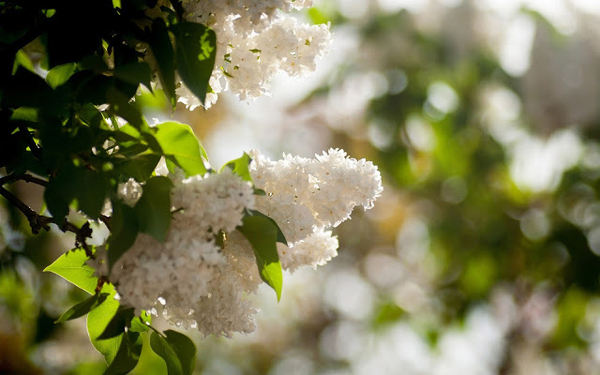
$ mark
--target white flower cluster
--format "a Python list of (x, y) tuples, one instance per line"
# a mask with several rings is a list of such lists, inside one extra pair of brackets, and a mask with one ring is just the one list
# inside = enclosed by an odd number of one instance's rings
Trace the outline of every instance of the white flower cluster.
[(337, 254), (338, 242), (327, 229), (349, 219), (354, 207), (361, 205), (366, 209), (372, 208), (375, 200), (383, 191), (381, 176), (376, 166), (370, 161), (349, 158), (343, 150), (331, 149), (313, 159), (285, 155), (282, 160), (272, 161), (255, 151), (251, 154), (254, 160), (251, 173), (256, 187), (264, 190), (268, 195), (256, 197), (256, 209), (272, 218), (278, 223), (288, 242), (289, 247), (277, 244), (282, 268), (293, 271), (302, 266), (310, 265), (314, 267), (325, 263)]
[(116, 285), (122, 304), (136, 307), (136, 312), (161, 308), (164, 316), (174, 324), (193, 325), (193, 306), (210, 294), (213, 288), (209, 284), (224, 268), (226, 257), (216, 243), (214, 234), (220, 231), (231, 231), (241, 224), (244, 208), (254, 208), (253, 188), (250, 183), (244, 181), (227, 169), (219, 174), (213, 174), (203, 178), (199, 176), (177, 181), (172, 194), (172, 202), (175, 209), (182, 208), (174, 214), (166, 241), (162, 244), (147, 234), (139, 234), (133, 246), (118, 261), (113, 267), (109, 280)]
[[(135, 307), (137, 312), (144, 310), (160, 313), (171, 323), (188, 328), (193, 327), (205, 335), (230, 336), (235, 332), (251, 333), (255, 328), (253, 316), (257, 312), (247, 295), (256, 292), (262, 282), (251, 245), (241, 232), (234, 230), (242, 224), (244, 209), (255, 209), (271, 217), (278, 223), (288, 242), (289, 247), (278, 243), (278, 250), (283, 269), (293, 271), (300, 267), (321, 265), (337, 255), (338, 241), (328, 229), (349, 218), (354, 207), (360, 205), (369, 209), (382, 191), (380, 172), (371, 162), (349, 158), (343, 150), (331, 149), (313, 159), (285, 155), (282, 160), (272, 161), (254, 150), (250, 170), (256, 187), (265, 190), (266, 196), (255, 195), (251, 185), (227, 169), (221, 173), (184, 179), (179, 175), (171, 176), (175, 185), (172, 195), (173, 207), (176, 211), (166, 241), (161, 244), (149, 235), (140, 234), (132, 248), (125, 253), (114, 266), (110, 278), (117, 288), (122, 304)], [(222, 249), (216, 244), (215, 236), (220, 231), (225, 232)]]
[[(214, 71), (209, 83), (214, 92), (207, 95), (206, 102), (207, 107), (216, 102), (218, 92), (229, 91), (238, 95), (242, 101), (269, 93), (269, 82), (276, 73), (284, 71), (291, 76), (300, 75), (315, 69), (315, 60), (325, 53), (331, 42), (331, 36), (328, 25), (313, 25), (301, 24), (294, 18), (287, 14), (293, 9), (310, 8), (313, 4), (313, 0), (266, 0), (262, 1), (250, 0), (231, 1), (223, 0), (184, 0), (183, 4), (189, 21), (202, 23), (214, 30), (217, 36), (217, 53)], [(182, 83), (177, 92), (181, 101), (191, 110), (201, 104)]]

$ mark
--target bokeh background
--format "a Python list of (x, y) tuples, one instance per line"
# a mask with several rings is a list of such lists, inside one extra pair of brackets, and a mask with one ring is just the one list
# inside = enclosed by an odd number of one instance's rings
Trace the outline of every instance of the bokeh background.
[[(600, 18), (600, 2), (593, 0), (317, 0), (314, 9), (296, 16), (313, 23), (330, 22), (335, 42), (315, 73), (302, 79), (275, 78), (271, 96), (247, 103), (223, 94), (212, 109), (166, 111), (162, 97), (140, 96), (148, 118), (175, 119), (192, 125), (215, 167), (254, 147), (276, 159), (284, 152), (309, 157), (331, 147), (345, 149), (352, 157), (370, 159), (381, 168), (385, 190), (372, 211), (356, 210), (352, 219), (335, 229), (340, 241), (339, 256), (323, 267), (284, 275), (283, 297), (280, 303), (266, 287), (255, 297), (260, 308), (257, 332), (228, 339), (204, 338), (190, 331), (198, 345), (197, 374), (341, 375), (384, 374), (600, 374)], [(84, 318), (55, 326), (52, 321), (84, 295), (56, 276), (40, 271), (73, 245), (73, 238), (56, 232), (32, 237), (23, 216), (6, 206), (0, 213), (0, 373), (45, 374), (101, 374), (105, 366), (87, 339)], [(167, 370), (160, 358), (145, 350), (135, 374), (162, 374)], [(18, 193), (33, 207), (42, 209), (39, 189), (19, 184)]]

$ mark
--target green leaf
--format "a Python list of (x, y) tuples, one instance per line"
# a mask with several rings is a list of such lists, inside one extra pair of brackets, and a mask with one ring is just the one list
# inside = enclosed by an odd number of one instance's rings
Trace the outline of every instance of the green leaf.
[(116, 164), (114, 171), (122, 177), (131, 177), (140, 182), (144, 182), (150, 177), (159, 161), (160, 161), (160, 156), (155, 154), (144, 154), (132, 157), (119, 164)]
[(104, 340), (113, 338), (119, 336), (125, 332), (125, 328), (130, 326), (131, 322), (134, 318), (134, 307), (127, 307), (119, 306), (119, 307), (115, 315), (114, 315), (106, 326), (103, 332), (98, 336), (97, 335), (97, 340)]
[(242, 178), (243, 180), (252, 182), (252, 178), (249, 170), (249, 166), (252, 160), (248, 154), (244, 152), (243, 156), (237, 159), (230, 161), (223, 166), (220, 171), (227, 167), (231, 168), (234, 174), (236, 174)]
[(113, 266), (122, 255), (132, 246), (136, 239), (139, 229), (137, 214), (133, 208), (126, 205), (117, 200), (112, 200), (113, 210), (113, 214), (111, 218), (111, 234), (107, 242), (107, 258), (109, 270), (112, 270)]
[(120, 305), (118, 301), (114, 299), (116, 291), (111, 284), (104, 284), (102, 291), (104, 293), (108, 293), (106, 300), (88, 313), (87, 318), (87, 328), (90, 339), (94, 348), (105, 357), (107, 364), (110, 364), (115, 358), (123, 340), (123, 335), (103, 340), (98, 338), (105, 330), (117, 312)]
[(192, 340), (180, 333), (172, 330), (168, 330), (164, 332), (165, 338), (154, 332), (152, 332), (150, 340), (152, 350), (165, 360), (169, 375), (183, 375), (192, 374), (195, 368), (196, 348)]
[[(248, 214), (251, 216), (257, 216), (265, 218), (271, 222), (272, 224), (276, 226), (277, 230), (277, 242), (281, 243), (287, 246), (288, 246), (287, 240), (286, 239), (283, 233), (274, 219), (256, 210), (247, 210)], [(261, 195), (265, 195), (263, 194), (258, 194)]]
[(172, 106), (174, 108), (176, 104), (175, 87), (175, 56), (170, 37), (163, 19), (158, 18), (153, 21), (150, 36), (148, 42), (151, 49), (156, 59), (158, 67), (159, 78), (165, 93), (169, 99)]
[(172, 182), (166, 177), (160, 176), (150, 178), (143, 187), (143, 194), (135, 206), (135, 210), (139, 223), (139, 231), (151, 235), (159, 241), (164, 243), (171, 221), (171, 206), (170, 193), (173, 186)]
[(204, 175), (207, 171), (202, 159), (206, 154), (190, 127), (184, 124), (173, 122), (166, 122), (156, 126), (157, 131), (155, 137), (163, 151), (165, 155), (171, 155), (179, 167), (183, 169), (187, 176)]
[(136, 85), (142, 84), (150, 90), (152, 90), (150, 83), (152, 76), (151, 70), (148, 64), (144, 62), (134, 62), (128, 64), (117, 66), (113, 71), (114, 76), (126, 82)]
[(143, 120), (141, 112), (133, 105), (129, 103), (129, 97), (114, 87), (110, 87), (107, 91), (107, 99), (111, 106), (112, 111), (129, 122), (130, 124), (139, 129), (144, 127), (145, 124)]
[(12, 114), (11, 116), (11, 120), (20, 120), (32, 122), (37, 122), (38, 120), (38, 110), (37, 108), (27, 107), (20, 107), (16, 109), (15, 109)]
[(87, 292), (90, 294), (94, 294), (99, 279), (93, 276), (95, 271), (92, 267), (85, 264), (85, 263), (89, 258), (83, 249), (74, 249), (64, 254), (50, 265), (44, 269), (44, 272), (51, 272), (61, 277)]
[(149, 313), (145, 311), (143, 311), (140, 317), (135, 317), (131, 320), (131, 324), (129, 328), (130, 333), (131, 332), (139, 332), (137, 333), (148, 332), (150, 329), (150, 327), (152, 315)]
[(52, 89), (56, 89), (57, 87), (62, 85), (67, 82), (72, 75), (77, 71), (77, 67), (75, 63), (69, 63), (57, 66), (56, 66), (49, 71), (46, 77), (46, 80)]
[(278, 227), (273, 221), (266, 217), (260, 216), (246, 216), (243, 220), (243, 225), (237, 229), (249, 240), (254, 251), (259, 272), (261, 279), (274, 289), (277, 295), (277, 299), (280, 300), (283, 280), (281, 266), (278, 255), (276, 243), (278, 239)]
[(102, 303), (106, 298), (109, 294), (104, 293), (102, 294), (95, 294), (90, 297), (82, 302), (75, 305), (62, 314), (60, 318), (54, 322), (55, 324), (64, 322), (70, 320), (76, 319), (86, 314), (98, 305)]
[(98, 219), (105, 203), (105, 199), (107, 194), (108, 182), (104, 174), (99, 172), (82, 168), (78, 168), (79, 173), (76, 180), (71, 182), (77, 187), (76, 197), (78, 201), (78, 208), (82, 211), (89, 217), (93, 219)]
[(129, 373), (137, 364), (141, 355), (143, 341), (140, 334), (135, 332), (128, 332), (119, 337), (121, 337), (120, 345), (114, 358), (114, 359), (104, 373), (104, 375), (120, 375)]
[(176, 55), (177, 67), (181, 77), (186, 86), (204, 103), (214, 65), (217, 48), (216, 43), (216, 35), (213, 30), (199, 23), (181, 22), (173, 26), (176, 42)]

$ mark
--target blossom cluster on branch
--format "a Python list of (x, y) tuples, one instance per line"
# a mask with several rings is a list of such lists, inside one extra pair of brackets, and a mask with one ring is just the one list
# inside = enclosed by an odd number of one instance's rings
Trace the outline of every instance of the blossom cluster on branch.
[[(371, 162), (349, 158), (343, 150), (331, 149), (313, 159), (284, 155), (284, 159), (273, 161), (254, 150), (250, 171), (256, 188), (264, 190), (265, 195), (254, 195), (252, 185), (226, 168), (220, 173), (182, 179), (181, 174), (170, 174), (175, 186), (172, 192), (172, 205), (176, 210), (166, 241), (162, 243), (147, 234), (140, 234), (131, 249), (126, 252), (115, 265), (110, 276), (110, 282), (115, 283), (121, 304), (163, 315), (170, 323), (187, 328), (196, 328), (204, 334), (230, 336), (235, 332), (251, 333), (255, 328), (253, 315), (257, 312), (247, 295), (256, 292), (261, 282), (252, 246), (236, 228), (242, 225), (242, 219), (247, 210), (256, 210), (274, 219), (287, 239), (287, 245), (278, 244), (278, 253), (283, 269), (293, 271), (301, 267), (322, 265), (337, 255), (338, 241), (328, 229), (348, 219), (355, 206), (372, 207), (375, 200), (382, 192), (381, 177), (377, 168)], [(123, 189), (123, 200), (128, 201), (138, 194), (138, 189)], [(221, 249), (215, 239), (221, 232), (226, 236)]]
[[(220, 92), (229, 91), (237, 95), (242, 101), (269, 93), (269, 83), (275, 74), (284, 72), (291, 76), (297, 76), (315, 70), (317, 59), (325, 54), (331, 42), (331, 36), (328, 24), (314, 25), (303, 24), (287, 13), (293, 10), (307, 9), (313, 6), (313, 1), (307, 0), (298, 1), (282, 0), (256, 1), (247, 0), (237, 1), (209, 0), (185, 0), (183, 3), (188, 21), (201, 23), (208, 26), (215, 31), (217, 38), (217, 51), (214, 68), (209, 83), (213, 92), (207, 94), (205, 106), (209, 107), (216, 102)], [(180, 83), (177, 93), (180, 100), (191, 110), (201, 105), (200, 101), (188, 90), (184, 83)]]

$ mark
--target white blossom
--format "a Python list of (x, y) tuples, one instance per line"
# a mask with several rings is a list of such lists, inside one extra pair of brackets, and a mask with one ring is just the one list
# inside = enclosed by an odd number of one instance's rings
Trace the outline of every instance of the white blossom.
[(117, 191), (118, 197), (121, 200), (126, 204), (132, 207), (135, 205), (140, 198), (143, 192), (143, 189), (139, 182), (132, 178), (129, 178), (128, 182), (123, 183), (119, 183)]
[[(315, 61), (326, 53), (331, 43), (331, 36), (328, 25), (315, 25), (301, 24), (287, 13), (294, 9), (304, 9), (312, 6), (314, 1), (268, 0), (264, 1), (246, 0), (235, 1), (215, 0), (184, 0), (183, 4), (186, 11), (188, 21), (198, 22), (208, 26), (216, 32), (217, 52), (213, 73), (209, 83), (213, 93), (208, 94), (204, 106), (208, 108), (217, 100), (217, 94), (225, 91), (229, 91), (239, 96), (242, 101), (269, 93), (269, 82), (275, 74), (282, 71), (291, 76), (302, 75), (315, 69)], [(177, 90), (179, 101), (184, 103), (188, 109), (192, 110), (201, 104), (182, 84)]]
[[(301, 267), (323, 265), (337, 255), (338, 241), (329, 229), (348, 219), (355, 206), (372, 207), (374, 201), (382, 192), (380, 172), (371, 162), (350, 158), (343, 150), (332, 149), (314, 158), (306, 158), (284, 154), (281, 160), (273, 161), (256, 151), (250, 152), (253, 160), (249, 168), (255, 187), (266, 191), (265, 196), (254, 195), (254, 187), (227, 168), (220, 173), (186, 178), (180, 173), (168, 174), (174, 184), (172, 191), (173, 218), (165, 243), (160, 243), (148, 234), (139, 234), (134, 244), (114, 265), (109, 278), (116, 287), (121, 304), (134, 307), (137, 313), (146, 310), (162, 316), (171, 324), (185, 328), (197, 328), (202, 334), (231, 337), (235, 332), (250, 333), (255, 329), (254, 316), (257, 311), (250, 298), (262, 282), (252, 246), (242, 233), (235, 229), (244, 224), (242, 220), (246, 211), (255, 209), (275, 220), (287, 239), (287, 245), (276, 244), (282, 268), (292, 272)], [(88, 262), (100, 273), (106, 274), (105, 252), (99, 250), (95, 261)], [(133, 182), (120, 188), (124, 197), (129, 197), (138, 187)]]

